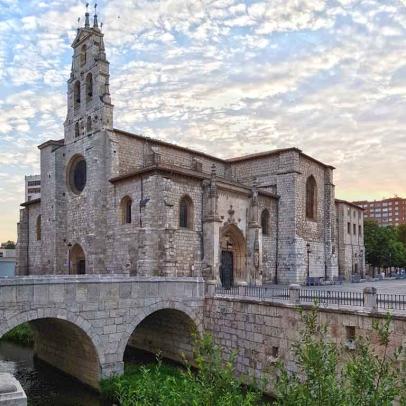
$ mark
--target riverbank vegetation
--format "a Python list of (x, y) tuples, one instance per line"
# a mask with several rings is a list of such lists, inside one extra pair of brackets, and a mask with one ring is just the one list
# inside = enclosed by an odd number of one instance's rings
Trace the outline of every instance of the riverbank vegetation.
[(34, 338), (32, 329), (28, 323), (23, 323), (4, 335), (1, 339), (2, 341), (6, 341), (21, 345), (27, 347), (32, 347), (34, 344)]
[(157, 363), (144, 366), (135, 365), (127, 367), (124, 376), (102, 381), (101, 386), (103, 395), (123, 406), (242, 406), (266, 405), (261, 400), (262, 395), (260, 390), (244, 387), (235, 374), (235, 355), (230, 356), (226, 363), (223, 362), (220, 349), (213, 342), (211, 337), (207, 335), (197, 340), (195, 350), (196, 369), (192, 369), (191, 365), (181, 368), (162, 364), (159, 356)]
[[(349, 348), (342, 348), (330, 340), (326, 340), (328, 332), (327, 325), (320, 324), (317, 307), (310, 312), (301, 312), (301, 316), (304, 327), (300, 335), (300, 339), (292, 348), (296, 359), (297, 369), (296, 373), (289, 372), (281, 362), (278, 368), (279, 379), (275, 386), (277, 399), (276, 404), (280, 406), (378, 406), (406, 405), (406, 386), (405, 371), (399, 363), (401, 353), (406, 349), (399, 348), (390, 352), (391, 330), (391, 319), (389, 315), (382, 321), (372, 320), (373, 334), (369, 337), (357, 337), (353, 339)], [(374, 339), (374, 346), (370, 343)]]

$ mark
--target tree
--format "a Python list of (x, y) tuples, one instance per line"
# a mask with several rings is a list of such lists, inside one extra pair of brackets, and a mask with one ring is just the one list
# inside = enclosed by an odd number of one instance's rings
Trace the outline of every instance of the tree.
[(1, 244), (2, 248), (7, 249), (15, 249), (16, 247), (16, 243), (13, 241), (10, 240), (6, 242)]
[(289, 372), (282, 362), (278, 365), (279, 379), (276, 385), (276, 404), (282, 406), (377, 406), (391, 406), (396, 399), (402, 406), (406, 405), (406, 382), (404, 378), (404, 373), (397, 368), (397, 363), (401, 348), (390, 354), (389, 349), (391, 330), (391, 317), (387, 316), (383, 322), (373, 321), (373, 328), (378, 344), (373, 348), (369, 337), (356, 339), (356, 348), (349, 357), (345, 350), (340, 348), (333, 342), (329, 342), (326, 336), (329, 327), (320, 323), (318, 307), (308, 312), (301, 310), (301, 319), (304, 326), (300, 333), (300, 340), (292, 347), (296, 360), (297, 372)]
[(400, 242), (402, 242), (406, 250), (406, 224), (402, 224), (397, 227), (398, 234), (398, 238)]
[(406, 264), (406, 247), (402, 241), (404, 229), (392, 227), (380, 227), (375, 221), (367, 220), (364, 225), (364, 239), (366, 251), (366, 260), (370, 265), (380, 267), (404, 267)]

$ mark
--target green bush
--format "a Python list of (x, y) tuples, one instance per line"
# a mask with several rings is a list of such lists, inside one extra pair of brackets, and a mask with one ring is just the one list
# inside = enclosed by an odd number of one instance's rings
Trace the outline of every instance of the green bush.
[(391, 318), (389, 314), (383, 322), (373, 321), (374, 332), (378, 338), (379, 348), (371, 346), (370, 338), (360, 338), (356, 340), (356, 347), (349, 357), (348, 352), (329, 341), (326, 335), (327, 331), (327, 326), (320, 323), (318, 319), (318, 311), (317, 307), (310, 312), (301, 311), (301, 317), (305, 327), (301, 332), (299, 341), (292, 347), (296, 358), (297, 372), (288, 371), (282, 363), (278, 364), (279, 379), (276, 385), (277, 405), (286, 406), (391, 406), (397, 400), (399, 405), (406, 406), (406, 387), (405, 372), (397, 367), (398, 358), (402, 349), (389, 353)]
[(235, 377), (234, 362), (235, 357), (231, 356), (225, 364), (222, 360), (220, 350), (213, 342), (210, 336), (205, 336), (196, 342), (195, 358), (197, 369), (193, 370), (189, 365), (184, 369), (163, 365), (159, 358), (157, 363), (145, 366), (131, 366), (127, 367), (123, 376), (101, 381), (102, 394), (106, 397), (117, 402), (122, 406), (235, 406), (254, 406), (262, 404), (261, 399), (261, 392), (242, 386), (240, 380)]
[(7, 341), (15, 343), (20, 345), (29, 347), (33, 346), (34, 342), (34, 338), (32, 330), (28, 323), (24, 323), (16, 327), (12, 330), (4, 335), (1, 339), (3, 341)]

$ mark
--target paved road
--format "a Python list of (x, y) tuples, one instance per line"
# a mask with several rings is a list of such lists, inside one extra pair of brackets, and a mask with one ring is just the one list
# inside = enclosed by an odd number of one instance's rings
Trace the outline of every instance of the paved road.
[(341, 285), (336, 285), (316, 286), (308, 287), (308, 289), (321, 290), (349, 291), (358, 292), (362, 292), (365, 287), (372, 286), (376, 288), (378, 293), (401, 294), (406, 295), (406, 280), (384, 280), (380, 281), (372, 282), (350, 283), (344, 283)]

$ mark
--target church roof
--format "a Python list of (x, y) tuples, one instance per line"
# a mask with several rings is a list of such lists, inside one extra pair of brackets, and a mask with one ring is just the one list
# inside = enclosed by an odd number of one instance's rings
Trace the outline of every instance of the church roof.
[(41, 198), (37, 198), (39, 199), (34, 199), (23, 203), (19, 206), (25, 207), (36, 204), (41, 202)]
[[(208, 180), (211, 178), (210, 174), (169, 164), (157, 163), (143, 168), (109, 179), (112, 184), (116, 183), (137, 177), (152, 172), (160, 172), (185, 176), (201, 180)], [(221, 188), (222, 183), (225, 188), (243, 191), (246, 193), (251, 193), (251, 187), (236, 181), (231, 180), (220, 176), (215, 177)], [(278, 195), (271, 192), (260, 189), (258, 189), (258, 194), (272, 198), (279, 198)]]
[(113, 129), (115, 133), (137, 138), (141, 140), (145, 140), (150, 141), (154, 143), (166, 146), (187, 152), (226, 164), (230, 164), (258, 158), (281, 154), (281, 153), (291, 151), (295, 151), (304, 157), (311, 160), (316, 163), (321, 165), (327, 168), (336, 169), (332, 166), (317, 160), (309, 155), (303, 153), (299, 148), (295, 147), (284, 148), (266, 151), (258, 153), (250, 154), (234, 158), (224, 159), (196, 150), (174, 144), (169, 142), (147, 137), (140, 135), (117, 129)]

